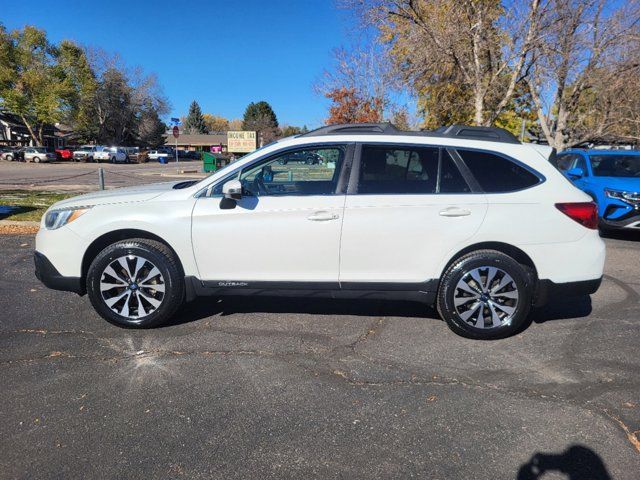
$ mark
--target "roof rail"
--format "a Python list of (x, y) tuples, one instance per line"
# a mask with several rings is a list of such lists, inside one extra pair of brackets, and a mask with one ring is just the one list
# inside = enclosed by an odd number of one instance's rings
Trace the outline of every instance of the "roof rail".
[(400, 130), (391, 123), (355, 123), (353, 124), (341, 124), (325, 126), (300, 135), (297, 137), (309, 137), (329, 135), (350, 134), (398, 135), (415, 136), (427, 136), (491, 141), (498, 142), (519, 144), (520, 142), (513, 134), (506, 130), (496, 127), (486, 127), (459, 125), (444, 126), (432, 131), (406, 131)]
[(338, 134), (361, 133), (384, 134), (392, 135), (402, 133), (392, 123), (354, 123), (352, 124), (339, 124), (324, 126), (300, 135), (298, 137), (329, 135)]
[(441, 127), (431, 132), (424, 132), (438, 134), (447, 137), (453, 137), (480, 140), (484, 140), (508, 143), (521, 143), (510, 131), (497, 127), (468, 126), (464, 125), (452, 125), (447, 127)]

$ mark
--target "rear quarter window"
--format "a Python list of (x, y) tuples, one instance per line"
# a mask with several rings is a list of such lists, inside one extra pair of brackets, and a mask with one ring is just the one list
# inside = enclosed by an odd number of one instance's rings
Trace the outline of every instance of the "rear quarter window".
[(483, 191), (487, 193), (502, 193), (522, 190), (534, 186), (540, 182), (540, 178), (525, 168), (510, 160), (501, 156), (488, 152), (459, 149), (457, 151)]

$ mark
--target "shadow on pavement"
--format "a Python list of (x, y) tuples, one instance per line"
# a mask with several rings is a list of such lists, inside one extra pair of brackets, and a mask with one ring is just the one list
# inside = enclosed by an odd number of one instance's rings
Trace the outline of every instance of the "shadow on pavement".
[[(235, 314), (252, 313), (309, 314), (316, 315), (347, 315), (373, 317), (380, 316), (407, 317), (441, 320), (436, 310), (423, 303), (409, 301), (374, 299), (339, 299), (304, 297), (262, 296), (225, 296), (223, 297), (200, 297), (192, 302), (185, 304), (167, 326), (177, 325), (192, 322), (215, 315), (227, 316)], [(572, 298), (552, 298), (547, 306), (532, 310), (529, 318), (532, 322), (539, 323), (556, 320), (586, 317), (592, 312), (591, 298), (587, 296)]]
[(220, 315), (225, 316), (234, 314), (259, 312), (264, 313), (291, 313), (321, 315), (389, 316), (404, 317), (418, 317), (439, 319), (438, 313), (427, 305), (418, 302), (374, 299), (331, 299), (325, 298), (238, 296), (226, 296), (224, 297), (200, 297), (184, 306), (167, 326), (176, 325), (196, 321), (214, 315)]
[(533, 309), (530, 315), (531, 321), (537, 323), (544, 323), (548, 321), (587, 317), (592, 311), (592, 301), (589, 295), (575, 297), (550, 297), (546, 306)]
[(603, 461), (594, 451), (587, 447), (580, 445), (573, 445), (563, 452), (559, 454), (537, 453), (532, 456), (528, 463), (521, 466), (517, 475), (517, 480), (531, 480), (540, 479), (550, 472), (557, 472), (565, 475), (568, 480), (610, 480), (611, 478)]

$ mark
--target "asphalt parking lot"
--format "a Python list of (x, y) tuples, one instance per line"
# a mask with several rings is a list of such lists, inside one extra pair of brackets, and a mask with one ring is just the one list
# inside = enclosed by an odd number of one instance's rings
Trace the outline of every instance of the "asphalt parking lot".
[(468, 340), (455, 336), (435, 314), (414, 303), (279, 299), (202, 299), (188, 305), (169, 327), (144, 331), (123, 330), (107, 324), (94, 313), (86, 297), (47, 290), (33, 277), (33, 237), (0, 236), (0, 470), (2, 478), (450, 478), (501, 479), (558, 478), (584, 479), (593, 478), (637, 479), (640, 468), (640, 329), (640, 242), (637, 238), (607, 239), (608, 255), (604, 285), (592, 298), (557, 299), (553, 305), (533, 313), (533, 323), (525, 332), (505, 340), (486, 342)]
[[(202, 163), (198, 161), (181, 161), (177, 164), (173, 162), (164, 165), (157, 162), (151, 162), (140, 164), (132, 164), (88, 163), (64, 161), (36, 164), (32, 163), (0, 161), (0, 190), (25, 188), (45, 190), (50, 189), (73, 191), (80, 192), (98, 190), (98, 169), (103, 167), (106, 189), (113, 188), (159, 182), (203, 177), (205, 174), (195, 173), (201, 171)], [(180, 169), (189, 173), (179, 173)]]

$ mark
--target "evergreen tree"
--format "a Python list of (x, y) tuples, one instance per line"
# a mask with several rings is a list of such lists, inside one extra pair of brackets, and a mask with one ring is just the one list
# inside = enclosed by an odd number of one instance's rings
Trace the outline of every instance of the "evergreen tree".
[(267, 143), (278, 137), (280, 133), (278, 127), (278, 123), (277, 118), (271, 106), (265, 101), (261, 101), (254, 103), (250, 103), (245, 110), (242, 126), (243, 130), (255, 131), (259, 132), (263, 142)]
[(189, 133), (194, 134), (204, 134), (208, 133), (207, 126), (200, 107), (198, 103), (194, 100), (191, 104), (189, 108), (189, 112), (185, 121), (184, 126), (185, 130)]

